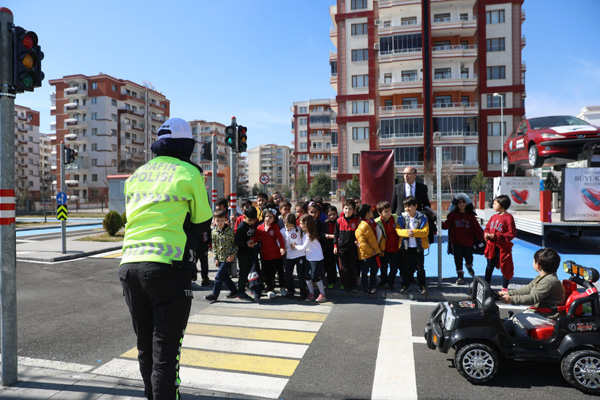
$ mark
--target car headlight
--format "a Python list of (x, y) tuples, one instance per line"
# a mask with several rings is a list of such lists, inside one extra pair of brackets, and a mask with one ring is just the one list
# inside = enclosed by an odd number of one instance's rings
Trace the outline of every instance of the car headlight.
[(456, 317), (452, 309), (447, 305), (446, 306), (446, 310), (442, 316), (444, 322), (444, 326), (446, 330), (453, 330), (455, 327), (456, 321)]
[(563, 136), (558, 134), (554, 134), (544, 133), (540, 135), (542, 136), (541, 137), (545, 139), (562, 139), (565, 137)]

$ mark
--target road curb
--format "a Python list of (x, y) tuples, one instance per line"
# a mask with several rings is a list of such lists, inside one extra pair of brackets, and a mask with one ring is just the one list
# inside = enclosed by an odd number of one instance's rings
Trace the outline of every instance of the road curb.
[(46, 258), (41, 259), (39, 258), (23, 256), (19, 256), (18, 259), (24, 261), (41, 261), (54, 262), (70, 260), (81, 258), (83, 258), (94, 255), (122, 249), (122, 245), (118, 246), (112, 247), (102, 249), (73, 254), (69, 254), (56, 257)]

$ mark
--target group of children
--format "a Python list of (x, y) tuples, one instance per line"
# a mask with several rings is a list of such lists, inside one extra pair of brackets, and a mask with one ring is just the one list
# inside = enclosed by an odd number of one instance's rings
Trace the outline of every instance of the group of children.
[[(336, 207), (316, 202), (300, 202), (295, 205), (295, 213), (291, 212), (292, 205), (276, 192), (270, 199), (265, 193), (259, 194), (256, 208), (249, 202), (245, 202), (242, 215), (227, 218), (227, 200), (221, 198), (214, 213), (212, 245), (218, 271), (216, 276), (212, 294), (205, 296), (207, 300), (216, 301), (224, 283), (229, 290), (228, 298), (253, 299), (245, 292), (248, 287), (257, 302), (264, 290), (269, 298), (275, 298), (277, 286), (281, 296), (293, 298), (298, 290), (302, 300), (326, 302), (325, 286), (331, 290), (339, 280), (341, 289), (349, 293), (358, 291), (359, 286), (367, 293), (375, 293), (380, 286), (394, 291), (398, 272), (401, 280), (400, 293), (406, 293), (415, 279), (420, 293), (427, 293), (424, 258), (429, 245), (429, 224), (426, 215), (417, 210), (418, 204), (412, 195), (404, 200), (404, 212), (399, 215), (392, 213), (390, 203), (384, 200), (373, 207), (368, 204), (357, 204), (353, 199), (345, 200), (341, 216)], [(449, 229), (449, 250), (454, 256), (458, 284), (464, 284), (463, 260), (469, 275), (475, 276), (473, 265), (474, 244), (485, 243), (486, 268), (485, 279), (490, 282), (494, 268), (500, 268), (503, 276), (502, 288), (507, 288), (513, 271), (511, 249), (516, 230), (512, 216), (506, 212), (510, 205), (509, 196), (499, 196), (494, 201), (494, 214), (483, 231), (478, 222), (470, 199), (463, 193), (453, 199), (447, 219), (442, 224), (442, 229)], [(229, 273), (237, 256), (239, 264), (239, 279), (236, 287)], [(314, 291), (316, 284), (318, 295)]]

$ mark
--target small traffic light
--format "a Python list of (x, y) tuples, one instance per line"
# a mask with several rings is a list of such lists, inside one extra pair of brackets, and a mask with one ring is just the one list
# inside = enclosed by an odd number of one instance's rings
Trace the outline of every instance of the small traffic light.
[(202, 156), (204, 160), (211, 160), (212, 162), (212, 151), (211, 146), (212, 148), (212, 143), (210, 142), (204, 142), (202, 146)]
[(41, 70), (41, 60), (45, 57), (38, 43), (38, 38), (35, 32), (26, 30), (21, 27), (13, 26), (12, 30), (13, 34), (13, 75), (12, 88), (15, 93), (22, 93), (25, 91), (32, 91), (37, 87), (41, 87), (44, 78), (44, 74)]
[(238, 126), (238, 141), (237, 148), (239, 153), (245, 152), (247, 148), (247, 128), (243, 126), (239, 125), (241, 126)]
[(235, 149), (236, 145), (236, 127), (235, 125), (231, 125), (227, 127), (226, 128), (226, 144), (231, 147)]
[(70, 164), (74, 162), (77, 155), (76, 151), (70, 148), (66, 147), (65, 146), (64, 151), (63, 164)]

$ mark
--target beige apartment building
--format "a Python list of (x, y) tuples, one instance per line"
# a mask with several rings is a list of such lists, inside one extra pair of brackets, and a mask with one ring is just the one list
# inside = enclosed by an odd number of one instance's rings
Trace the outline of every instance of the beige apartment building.
[[(266, 145), (260, 145), (249, 150), (247, 157), (247, 170), (248, 188), (251, 190), (254, 185), (258, 186), (261, 192), (266, 188), (267, 193), (277, 190), (280, 191), (285, 187), (291, 187), (291, 182), (290, 175), (292, 171), (291, 166), (293, 160), (292, 155), (292, 150), (290, 147), (276, 144), (268, 144)], [(269, 176), (269, 182), (266, 186), (261, 183), (260, 178), (263, 174)]]
[(336, 104), (334, 100), (326, 99), (305, 101), (294, 102), (291, 111), (293, 115), (292, 124), (294, 155), (294, 178), (298, 179), (298, 174), (301, 170), (305, 172), (308, 184), (321, 170), (333, 176), (338, 173), (338, 134), (336, 120)]
[(520, 55), (526, 43), (520, 28), (526, 17), (522, 9), (523, 0), (337, 0), (336, 5), (329, 7), (333, 26), (329, 35), (338, 52), (330, 54), (331, 73), (330, 82), (337, 92), (337, 171), (332, 170), (333, 189), (340, 188), (359, 171), (360, 152), (366, 150), (389, 149), (394, 151), (397, 172), (411, 164), (421, 170), (431, 168), (435, 159), (435, 147), (442, 146), (444, 168), (453, 170), (455, 191), (468, 190), (470, 181), (480, 168), (486, 176), (497, 176), (501, 174), (502, 156), (501, 129), (506, 137), (524, 116), (525, 82), (525, 66)]
[[(148, 83), (140, 84), (101, 73), (95, 76), (71, 75), (48, 81), (56, 90), (51, 96), (51, 114), (57, 118), (53, 126), (55, 133), (54, 147), (63, 142), (78, 152), (78, 156), (74, 163), (65, 165), (66, 181), (70, 196), (77, 196), (78, 201), (92, 203), (106, 201), (108, 194), (107, 175), (129, 174), (152, 157), (150, 147), (155, 140), (158, 129), (170, 116), (170, 101)], [(57, 156), (55, 176), (59, 178), (61, 165)], [(57, 189), (67, 190), (60, 187), (60, 179), (57, 180)]]
[[(40, 113), (27, 107), (15, 105), (14, 110), (15, 138), (15, 193), (18, 205), (23, 206), (28, 203), (32, 206), (31, 202), (38, 202), (42, 197), (42, 187), (49, 184), (51, 181), (50, 173), (51, 153), (51, 149), (49, 145), (49, 140), (44, 134), (40, 133)], [(43, 185), (40, 178), (45, 176), (46, 179)]]

